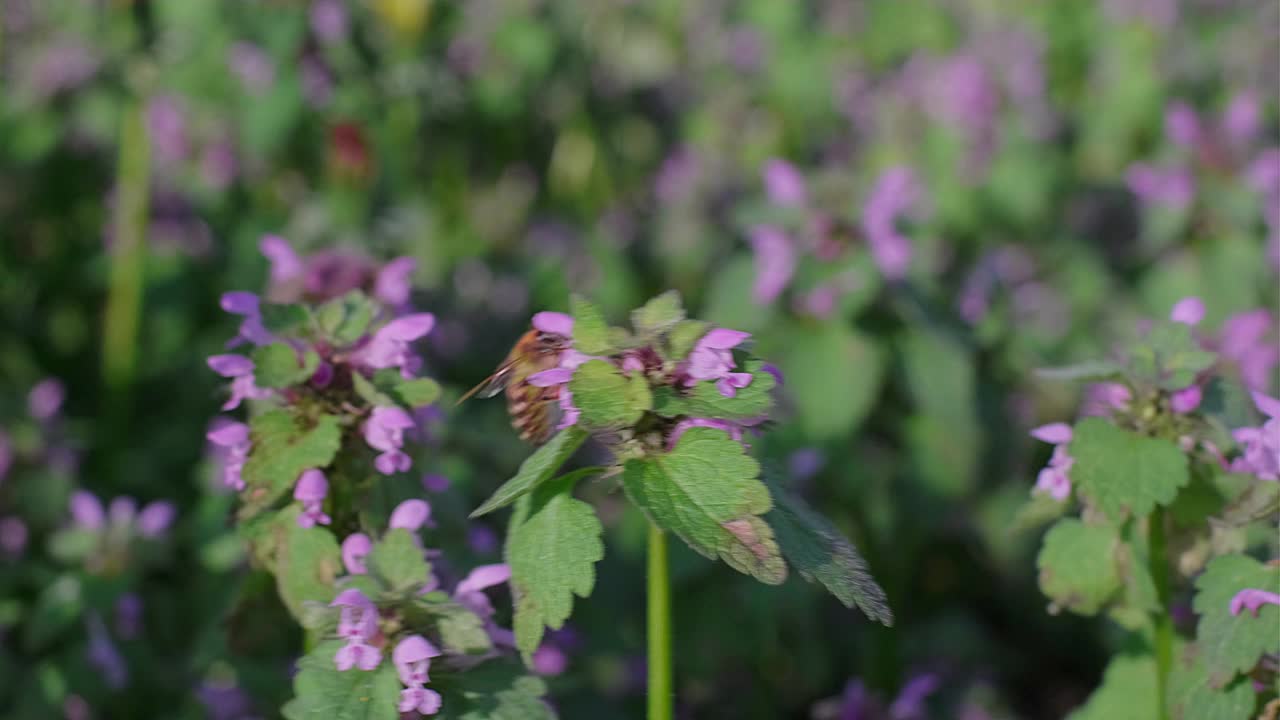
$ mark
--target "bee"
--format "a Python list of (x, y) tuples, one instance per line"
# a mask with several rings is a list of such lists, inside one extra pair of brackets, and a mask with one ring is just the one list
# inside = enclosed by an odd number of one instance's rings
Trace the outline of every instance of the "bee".
[(519, 431), (521, 439), (539, 446), (548, 440), (557, 421), (559, 389), (555, 387), (541, 388), (527, 382), (530, 375), (559, 366), (561, 353), (569, 346), (569, 340), (564, 336), (531, 328), (519, 338), (504, 361), (491, 375), (460, 398), (458, 404), (472, 397), (491, 398), (504, 391), (513, 428)]

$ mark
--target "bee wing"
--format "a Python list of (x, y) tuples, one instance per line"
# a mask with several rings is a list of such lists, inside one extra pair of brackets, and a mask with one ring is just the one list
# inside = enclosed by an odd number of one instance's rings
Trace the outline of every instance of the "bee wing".
[(501, 366), (491, 375), (483, 381), (468, 391), (457, 401), (456, 406), (474, 396), (484, 399), (493, 397), (503, 391), (509, 382), (513, 374), (514, 362), (509, 362)]

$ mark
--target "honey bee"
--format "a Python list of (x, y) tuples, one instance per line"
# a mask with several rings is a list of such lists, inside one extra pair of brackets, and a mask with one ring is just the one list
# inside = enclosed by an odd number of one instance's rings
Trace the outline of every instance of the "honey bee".
[(535, 373), (557, 367), (561, 354), (568, 346), (568, 337), (531, 328), (519, 338), (501, 365), (487, 378), (460, 398), (458, 404), (474, 396), (490, 398), (505, 390), (508, 409), (513, 428), (519, 431), (521, 439), (539, 446), (548, 440), (557, 421), (559, 388), (554, 387), (542, 388), (530, 384), (526, 380)]

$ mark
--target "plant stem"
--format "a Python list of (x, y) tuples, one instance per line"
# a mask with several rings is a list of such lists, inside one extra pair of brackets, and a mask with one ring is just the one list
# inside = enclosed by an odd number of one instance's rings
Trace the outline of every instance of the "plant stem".
[(667, 543), (662, 530), (651, 523), (649, 527), (648, 542), (647, 616), (648, 620), (648, 671), (647, 720), (670, 720), (673, 716), (673, 684), (671, 645), (671, 619)]
[(140, 318), (144, 282), (149, 195), (149, 149), (141, 101), (129, 101), (121, 119), (108, 294), (106, 300), (103, 339), (103, 370), (105, 382), (118, 398), (132, 381), (136, 369)]
[(1169, 604), (1170, 591), (1169, 582), (1169, 564), (1166, 546), (1166, 511), (1158, 507), (1149, 518), (1148, 558), (1150, 572), (1157, 592), (1158, 606), (1154, 620), (1154, 645), (1157, 675), (1156, 697), (1157, 719), (1167, 720), (1168, 714), (1166, 695), (1169, 675), (1171, 669), (1174, 631)]

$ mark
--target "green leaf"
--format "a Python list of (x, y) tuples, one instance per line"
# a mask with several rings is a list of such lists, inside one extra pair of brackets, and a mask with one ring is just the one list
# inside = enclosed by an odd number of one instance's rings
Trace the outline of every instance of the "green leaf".
[(780, 489), (775, 483), (766, 482), (775, 506), (763, 517), (773, 530), (782, 553), (786, 559), (806, 580), (821, 584), (848, 608), (857, 607), (870, 618), (888, 626), (892, 626), (893, 618), (884, 593), (870, 573), (866, 563), (852, 544), (828, 520), (812, 510), (800, 499)]
[(799, 419), (803, 430), (817, 439), (832, 439), (844, 437), (858, 425), (871, 410), (880, 388), (884, 363), (884, 353), (872, 339), (843, 325), (830, 323), (819, 326), (789, 328), (776, 339), (769, 342), (767, 356), (776, 358), (785, 378), (785, 390), (799, 406)]
[(1130, 349), (1130, 369), (1139, 379), (1166, 390), (1178, 390), (1192, 384), (1196, 376), (1213, 365), (1216, 360), (1216, 354), (1201, 349), (1189, 325), (1169, 321), (1158, 322), (1147, 337)]
[(642, 307), (632, 312), (632, 325), (639, 332), (643, 334), (657, 334), (665, 331), (685, 319), (685, 313), (680, 295), (676, 290), (670, 290), (651, 299)]
[(667, 417), (686, 416), (706, 418), (739, 419), (754, 418), (766, 415), (772, 405), (772, 391), (776, 384), (776, 379), (772, 373), (762, 370), (764, 362), (752, 360), (745, 363), (744, 370), (753, 374), (753, 380), (747, 387), (739, 389), (733, 398), (723, 396), (712, 381), (699, 382), (684, 396), (668, 388), (660, 388), (654, 392), (654, 412)]
[(1056, 500), (1045, 492), (1041, 491), (1032, 493), (1030, 498), (1017, 512), (1008, 531), (1011, 535), (1040, 527), (1063, 516), (1070, 506), (1070, 502)]
[(515, 603), (514, 629), (518, 647), (527, 660), (540, 643), (544, 627), (560, 629), (571, 613), (574, 595), (585, 598), (591, 594), (595, 580), (594, 564), (603, 558), (602, 526), (591, 505), (571, 497), (576, 478), (568, 475), (539, 487), (532, 493), (521, 498), (512, 519), (506, 547), (506, 557), (511, 569), (511, 585)]
[(1158, 505), (1169, 505), (1189, 480), (1187, 458), (1176, 445), (1165, 440), (1138, 435), (1118, 427), (1100, 418), (1087, 418), (1075, 426), (1069, 454), (1076, 459), (1069, 475), (1082, 492), (1090, 498), (1115, 522), (1120, 522), (1127, 513), (1139, 517), (1150, 513)]
[(424, 558), (423, 551), (409, 531), (401, 528), (392, 528), (371, 550), (368, 557), (369, 570), (394, 592), (417, 590), (427, 582), (431, 568)]
[(370, 379), (366, 378), (359, 371), (354, 371), (350, 373), (353, 384), (353, 388), (359, 396), (372, 406), (379, 407), (387, 407), (397, 404), (392, 398), (381, 391)]
[(290, 334), (302, 326), (308, 323), (310, 315), (306, 307), (296, 304), (261, 304), (260, 309), (260, 314), (263, 327), (271, 333), (279, 335)]
[(302, 418), (297, 418), (286, 409), (268, 411), (253, 418), (250, 424), (252, 448), (242, 473), (247, 502), (241, 513), (241, 520), (250, 517), (273, 503), (290, 489), (304, 470), (325, 467), (331, 463), (341, 444), (341, 428), (337, 416), (322, 415), (313, 426), (306, 426)]
[(287, 705), (289, 718), (300, 720), (399, 720), (398, 703), (401, 686), (394, 667), (385, 656), (381, 665), (373, 671), (350, 670), (341, 672), (335, 667), (334, 656), (344, 644), (340, 639), (322, 642), (298, 662), (298, 671), (293, 680), (295, 698)]
[(786, 567), (771, 528), (760, 516), (773, 508), (768, 488), (759, 480), (759, 466), (745, 451), (741, 444), (733, 440), (723, 430), (698, 427), (686, 430), (672, 452), (626, 461), (622, 481), (628, 497), (658, 526), (677, 535), (698, 552), (710, 558), (718, 557), (738, 571), (749, 574), (768, 584), (779, 584), (786, 579)]
[(1066, 720), (1158, 720), (1155, 699), (1157, 688), (1156, 669), (1154, 659), (1145, 655), (1121, 655), (1113, 658), (1106, 670), (1101, 685), (1090, 697), (1085, 705), (1070, 714)]
[(475, 518), (489, 513), (506, 506), (534, 489), (553, 476), (556, 472), (589, 437), (583, 429), (575, 425), (560, 432), (523, 461), (516, 474), (504, 484), (487, 500), (468, 517)]
[(574, 403), (581, 410), (580, 423), (588, 429), (605, 429), (627, 427), (635, 424), (646, 411), (652, 408), (653, 399), (646, 380), (639, 374), (628, 377), (610, 363), (602, 360), (591, 360), (578, 367), (569, 383)]
[(1056, 603), (1080, 614), (1094, 615), (1121, 587), (1117, 558), (1120, 540), (1114, 528), (1100, 525), (1087, 525), (1075, 518), (1066, 518), (1057, 522), (1046, 534), (1043, 546), (1037, 560), (1040, 588)]
[(710, 324), (702, 321), (689, 319), (681, 321), (674, 325), (667, 336), (670, 358), (676, 360), (681, 360), (686, 358), (701, 337), (707, 333), (710, 328)]
[(65, 631), (80, 620), (85, 610), (85, 595), (81, 580), (70, 574), (63, 574), (44, 587), (36, 597), (23, 629), (24, 648), (30, 652), (41, 650)]
[(613, 349), (609, 341), (609, 328), (600, 309), (585, 299), (575, 295), (571, 299), (571, 313), (574, 319), (573, 334), (573, 342), (574, 348), (588, 355), (608, 355)]
[(354, 343), (366, 334), (376, 313), (374, 302), (359, 291), (353, 291), (342, 297), (328, 301), (318, 309), (316, 316), (317, 323), (322, 333), (337, 346), (345, 346)]
[(1251, 720), (1256, 701), (1249, 677), (1238, 677), (1224, 688), (1216, 689), (1210, 685), (1208, 671), (1195, 646), (1191, 644), (1174, 665), (1167, 688), (1168, 703), (1172, 720)]
[(332, 533), (320, 527), (302, 528), (296, 524), (297, 510), (281, 513), (278, 520), (284, 528), (285, 537), (276, 554), (275, 574), (281, 600), (295, 618), (301, 620), (306, 613), (305, 604), (311, 602), (328, 604), (335, 595), (334, 582), (342, 567), (340, 548)]
[(1200, 617), (1197, 629), (1197, 642), (1212, 685), (1217, 688), (1230, 681), (1235, 674), (1251, 670), (1263, 653), (1280, 653), (1280, 606), (1268, 604), (1261, 605), (1257, 618), (1246, 609), (1236, 616), (1230, 615), (1230, 603), (1237, 593), (1246, 589), (1257, 589), (1280, 594), (1280, 567), (1267, 566), (1245, 555), (1234, 554), (1214, 558), (1197, 580), (1193, 608)]
[(431, 404), (440, 396), (440, 386), (431, 378), (421, 378), (405, 379), (396, 369), (383, 369), (375, 373), (372, 382), (378, 392), (390, 398), (400, 405), (411, 409)]
[(482, 618), (472, 611), (447, 596), (437, 597), (433, 594), (415, 597), (403, 610), (410, 627), (419, 628), (434, 625), (444, 646), (448, 651), (463, 654), (482, 654), (492, 649), (492, 642)]
[(431, 717), (443, 720), (555, 720), (555, 714), (542, 699), (547, 690), (545, 682), (539, 678), (521, 674), (519, 668), (509, 663), (487, 662), (460, 675), (433, 677), (432, 687), (441, 692), (443, 701), (440, 714)]
[(1036, 377), (1054, 381), (1082, 381), (1097, 382), (1116, 379), (1121, 376), (1123, 368), (1115, 362), (1103, 360), (1085, 362), (1067, 366), (1047, 368), (1037, 368), (1033, 372)]
[(264, 388), (283, 388), (304, 382), (309, 379), (319, 365), (320, 359), (316, 351), (307, 349), (300, 361), (297, 351), (286, 343), (277, 342), (255, 348), (251, 354), (254, 365), (254, 380), (257, 385)]

